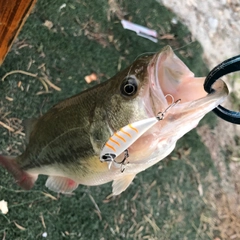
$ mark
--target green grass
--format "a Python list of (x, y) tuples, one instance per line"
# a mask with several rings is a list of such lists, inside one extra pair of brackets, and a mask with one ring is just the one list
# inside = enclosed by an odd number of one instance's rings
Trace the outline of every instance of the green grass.
[[(39, 0), (33, 13), (28, 19), (11, 51), (0, 69), (0, 77), (13, 70), (22, 70), (41, 75), (45, 73), (52, 82), (61, 88), (60, 93), (51, 88), (51, 93), (36, 95), (39, 91), (43, 91), (44, 87), (38, 79), (26, 75), (14, 74), (7, 77), (4, 82), (0, 82), (0, 117), (9, 112), (8, 118), (14, 126), (21, 123), (16, 121), (38, 116), (59, 101), (90, 87), (97, 83), (87, 84), (83, 77), (95, 71), (101, 77), (100, 81), (104, 81), (131, 63), (139, 55), (146, 52), (156, 52), (167, 44), (171, 45), (176, 52), (197, 76), (206, 76), (207, 70), (201, 59), (202, 50), (198, 42), (189, 42), (190, 34), (181, 23), (172, 24), (171, 19), (176, 16), (154, 1), (119, 1), (126, 18), (136, 23), (151, 27), (160, 33), (175, 34), (175, 40), (161, 40), (156, 44), (138, 36), (133, 32), (123, 29), (118, 18), (114, 15), (108, 20), (109, 5), (107, 1), (67, 0), (51, 1)], [(201, 215), (205, 213), (207, 207), (198, 192), (199, 178), (204, 190), (208, 187), (204, 180), (209, 170), (214, 170), (210, 156), (194, 130), (179, 141), (177, 147), (170, 157), (153, 167), (138, 175), (131, 186), (118, 197), (110, 199), (105, 198), (111, 193), (111, 183), (95, 187), (80, 186), (72, 195), (60, 195), (47, 191), (44, 185), (46, 177), (40, 177), (32, 191), (19, 191), (12, 178), (4, 170), (0, 168), (0, 200), (5, 199), (9, 204), (9, 213), (5, 216), (0, 214), (0, 240), (6, 235), (6, 239), (42, 239), (42, 233), (47, 231), (48, 239), (156, 239), (210, 239), (207, 230), (202, 230)], [(0, 127), (0, 153), (15, 155), (20, 153), (24, 148), (24, 135), (9, 133), (5, 128)], [(43, 25), (46, 19), (53, 23), (53, 28), (49, 29)], [(56, 197), (56, 201), (44, 195), (42, 191), (48, 192)], [(60, 6), (65, 2), (67, 6), (60, 11)], [(21, 231), (14, 222), (24, 227)], [(6, 97), (14, 98), (12, 102), (8, 101)], [(97, 211), (96, 204), (100, 208), (101, 214)], [(109, 36), (113, 36), (113, 41), (109, 41)], [(44, 218), (45, 228), (40, 216)], [(22, 88), (18, 86), (20, 80)]]

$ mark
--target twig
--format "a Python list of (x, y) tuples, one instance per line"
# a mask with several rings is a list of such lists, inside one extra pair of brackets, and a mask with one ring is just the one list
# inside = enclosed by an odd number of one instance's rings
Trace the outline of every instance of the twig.
[(4, 123), (0, 121), (0, 125), (1, 125), (5, 128), (9, 130), (10, 132), (14, 132), (15, 130), (9, 126)]
[(41, 212), (40, 217), (41, 221), (44, 228), (46, 229), (46, 226), (43, 215), (42, 214)]
[(156, 223), (154, 222), (156, 221), (152, 221), (149, 217), (145, 215), (144, 217), (147, 223), (148, 222), (150, 224), (153, 229), (155, 234), (160, 231), (160, 230)]
[(45, 192), (41, 192), (43, 195), (53, 200), (57, 200), (57, 198), (50, 194)]
[(33, 203), (38, 200), (43, 200), (46, 198), (44, 197), (38, 197), (33, 200), (28, 201), (20, 203), (21, 204), (17, 204), (9, 206), (9, 210), (10, 209), (21, 206), (25, 205), (31, 203), (29, 204)]
[[(50, 79), (44, 78), (43, 80), (51, 87), (57, 91), (61, 91), (61, 88), (58, 87), (49, 80)], [(39, 78), (39, 80), (40, 80), (40, 79)]]
[(35, 79), (37, 76), (37, 74), (33, 74), (22, 70), (15, 70), (11, 71), (7, 73), (2, 77), (2, 81), (4, 81), (6, 77), (8, 77), (10, 75), (18, 73), (34, 77)]
[(97, 204), (94, 199), (89, 192), (88, 195), (90, 199), (94, 205), (97, 211), (100, 215), (101, 217), (101, 212)]
[(42, 73), (45, 76), (43, 77), (38, 77), (37, 74), (35, 74), (21, 70), (14, 70), (12, 71), (11, 71), (7, 73), (2, 77), (2, 81), (4, 81), (7, 76), (8, 78), (8, 76), (13, 74), (17, 74), (17, 73), (29, 76), (36, 78), (42, 83), (46, 91), (47, 92), (48, 92), (48, 88), (47, 84), (48, 85), (57, 91), (61, 91), (61, 88), (60, 88), (54, 84), (48, 79), (46, 74)]
[(38, 78), (38, 79), (43, 85), (47, 93), (49, 91), (48, 88), (47, 84), (46, 83), (43, 78)]
[(6, 232), (5, 230), (3, 236), (2, 240), (5, 240), (6, 238)]
[(17, 228), (23, 231), (27, 230), (26, 229), (26, 228), (22, 226), (17, 223), (15, 222), (17, 221), (13, 221)]

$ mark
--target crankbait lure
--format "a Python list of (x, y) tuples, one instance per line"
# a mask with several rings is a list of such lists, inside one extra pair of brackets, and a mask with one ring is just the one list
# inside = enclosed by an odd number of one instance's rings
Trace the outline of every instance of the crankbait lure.
[[(109, 164), (109, 169), (114, 161), (116, 163), (118, 164), (125, 165), (125, 160), (129, 157), (127, 149), (148, 130), (161, 120), (163, 120), (165, 115), (167, 111), (181, 101), (180, 100), (180, 99), (168, 106), (168, 107), (165, 111), (161, 112), (158, 113), (156, 117), (149, 118), (132, 123), (125, 126), (113, 134), (105, 144), (101, 152), (100, 157), (100, 161), (103, 162), (108, 162)], [(124, 152), (124, 157), (122, 161), (120, 162), (116, 162), (115, 159), (116, 158), (123, 152)]]

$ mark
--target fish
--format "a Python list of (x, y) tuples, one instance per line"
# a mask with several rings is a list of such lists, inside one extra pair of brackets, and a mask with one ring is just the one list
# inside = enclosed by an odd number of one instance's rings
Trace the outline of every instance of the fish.
[[(166, 47), (154, 54), (145, 55), (138, 58), (129, 66), (118, 73), (110, 79), (58, 103), (37, 119), (26, 121), (26, 149), (21, 155), (14, 157), (0, 155), (0, 164), (14, 177), (17, 184), (24, 189), (29, 190), (33, 187), (39, 175), (48, 175), (45, 186), (52, 191), (62, 193), (72, 193), (79, 185), (96, 186), (112, 182), (112, 195), (119, 195), (128, 188), (137, 174), (156, 164), (172, 152), (178, 139), (197, 126), (200, 120), (209, 112), (215, 108), (225, 100), (229, 93), (226, 84), (220, 79), (214, 83), (210, 94), (205, 92), (203, 86), (205, 77), (196, 77), (174, 52), (170, 46)], [(165, 113), (164, 119), (156, 123), (128, 147), (128, 160), (123, 172), (118, 164), (113, 164), (110, 169), (108, 162), (99, 160), (101, 153), (106, 143), (115, 132), (127, 125), (145, 119), (156, 117), (159, 112), (164, 112), (172, 103), (172, 99), (181, 101)], [(124, 157), (124, 152), (115, 158), (115, 162), (121, 162)]]

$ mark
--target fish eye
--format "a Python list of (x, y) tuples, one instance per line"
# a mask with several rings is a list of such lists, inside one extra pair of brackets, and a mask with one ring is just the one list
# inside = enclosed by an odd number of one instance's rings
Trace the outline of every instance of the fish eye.
[(122, 83), (121, 88), (120, 90), (123, 95), (128, 97), (133, 96), (135, 95), (138, 89), (138, 80), (133, 76), (129, 76), (125, 78)]

